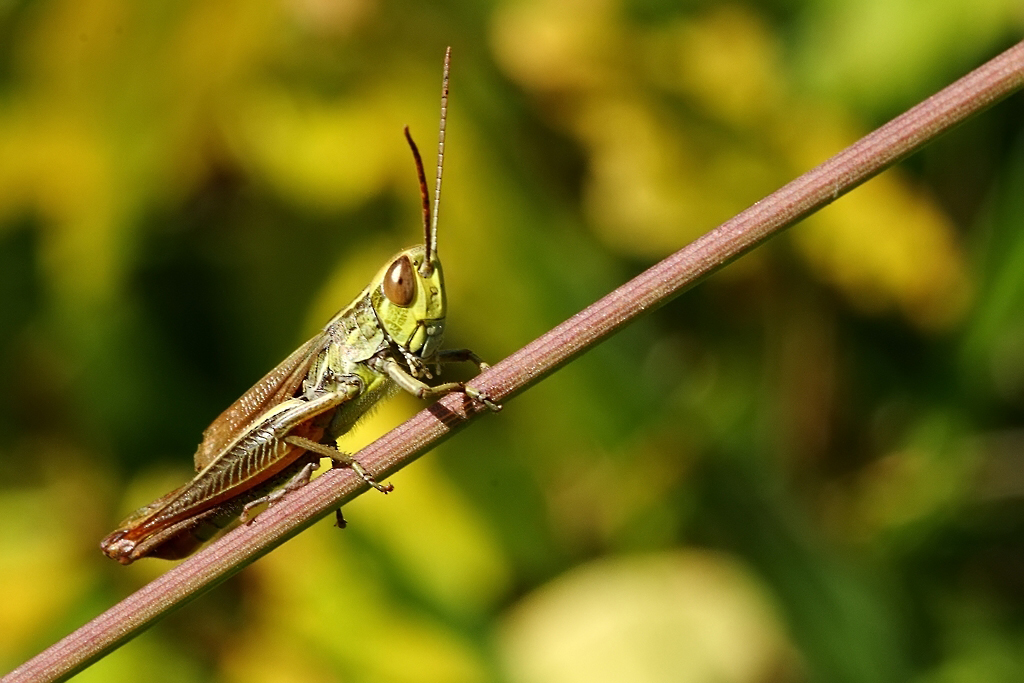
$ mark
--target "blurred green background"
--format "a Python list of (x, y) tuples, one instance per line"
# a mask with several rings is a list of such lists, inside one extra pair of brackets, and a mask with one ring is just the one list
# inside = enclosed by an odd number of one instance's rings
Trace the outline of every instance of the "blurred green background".
[[(0, 3), (0, 588), (0, 670), (10, 669), (168, 568), (154, 559), (123, 568), (100, 555), (97, 543), (127, 512), (187, 480), (201, 431), (219, 412), (351, 299), (392, 252), (419, 240), (419, 196), (401, 126), (407, 122), (431, 159), (444, 46), (454, 46), (441, 238), (449, 295), (449, 347), (468, 346), (495, 362), (642, 270), (1018, 40), (1024, 26), (1020, 0), (768, 0), (730, 3), (656, 0), (513, 0), (502, 2), (8, 0)], [(840, 683), (1018, 681), (1024, 679), (1024, 102), (1018, 94), (650, 315), (396, 475), (392, 496), (366, 495), (347, 507), (348, 530), (322, 522), (78, 676), (77, 681), (709, 682), (824, 681)], [(402, 395), (376, 413), (352, 442), (373, 438), (422, 406)]]

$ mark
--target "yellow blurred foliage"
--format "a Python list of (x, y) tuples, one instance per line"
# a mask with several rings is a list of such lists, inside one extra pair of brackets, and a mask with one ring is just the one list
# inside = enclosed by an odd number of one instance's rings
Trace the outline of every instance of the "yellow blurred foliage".
[(883, 313), (894, 309), (925, 329), (947, 328), (961, 319), (972, 300), (973, 289), (952, 224), (930, 199), (893, 176), (877, 179), (815, 215), (795, 230), (793, 238), (800, 251), (821, 279), (838, 287), (856, 307), (867, 313)]
[[(796, 93), (769, 29), (749, 6), (723, 5), (648, 32), (623, 29), (615, 8), (604, 3), (581, 19), (564, 0), (532, 0), (514, 5), (495, 21), (495, 51), (508, 73), (524, 87), (535, 92), (552, 120), (580, 141), (589, 156), (584, 205), (593, 227), (606, 244), (624, 254), (657, 259), (679, 248), (798, 173), (807, 170), (854, 141), (858, 135), (841, 116)], [(954, 227), (937, 206), (901, 174), (889, 173), (794, 231), (798, 251), (822, 280), (836, 287), (859, 308), (876, 314), (894, 309), (925, 328), (944, 327), (960, 319), (970, 301), (972, 289)], [(581, 30), (588, 36), (603, 31), (622, 63), (604, 78), (537, 77), (539, 63), (553, 73), (580, 74), (597, 67), (589, 53), (570, 47), (585, 40), (564, 38), (553, 49), (551, 36), (574, 36)], [(626, 78), (622, 70), (636, 59), (641, 78)]]
[(593, 90), (613, 87), (616, 83), (613, 57), (622, 55), (616, 47), (621, 44), (620, 31), (615, 27), (616, 0), (526, 0), (508, 3), (500, 9), (493, 22), (492, 44), (497, 58), (516, 80), (529, 88), (559, 99), (567, 94), (585, 94)]
[(329, 109), (310, 102), (300, 102), (278, 90), (250, 93), (250, 100), (242, 108), (237, 131), (239, 153), (251, 168), (257, 169), (278, 189), (304, 204), (328, 207), (354, 205), (376, 194), (393, 171), (398, 155), (380, 153), (390, 148), (376, 143), (388, 133), (401, 130), (398, 120), (386, 121), (378, 112), (396, 110), (394, 106), (381, 106), (379, 97), (358, 95), (341, 107)]
[(0, 668), (22, 653), (28, 644), (36, 644), (52, 633), (53, 623), (81, 600), (95, 581), (94, 567), (81, 562), (82, 552), (95, 548), (92, 536), (96, 533), (98, 513), (96, 502), (103, 488), (97, 486), (97, 475), (80, 464), (80, 456), (75, 449), (59, 442), (39, 442), (25, 445), (15, 451), (0, 452), (3, 460), (31, 457), (42, 463), (47, 471), (42, 480), (34, 486), (0, 491), (0, 570), (0, 585), (6, 589), (0, 607)]
[(264, 649), (302, 651), (308, 655), (307, 670), (356, 671), (369, 680), (468, 683), (485, 680), (484, 670), (472, 647), (459, 636), (425, 614), (418, 614), (413, 608), (393, 600), (382, 583), (380, 573), (369, 559), (337, 536), (346, 533), (323, 523), (295, 538), (251, 567), (250, 579), (259, 589), (253, 596), (245, 626), (225, 657), (240, 681), (260, 662)]
[(426, 459), (404, 470), (396, 480), (405, 492), (383, 498), (362, 496), (347, 507), (389, 555), (393, 557), (409, 581), (429, 597), (453, 612), (471, 616), (483, 613), (503, 595), (510, 582), (509, 569), (493, 535), (480, 518), (438, 468), (436, 459)]
[(346, 23), (363, 20), (373, 5), (353, 2), (327, 9), (311, 2), (287, 5), (218, 0), (162, 9), (114, 0), (56, 1), (40, 4), (16, 45), (16, 67), (25, 83), (18, 96), (0, 104), (0, 219), (29, 213), (43, 219), (46, 238), (42, 252), (48, 281), (59, 298), (88, 307), (120, 297), (137, 238), (139, 211), (188, 194), (209, 170), (210, 158), (224, 154), (223, 145), (233, 144), (238, 158), (286, 192), (314, 205), (346, 205), (379, 189), (397, 154), (382, 157), (376, 150), (384, 126), (391, 137), (400, 135), (400, 123), (380, 119), (379, 111), (403, 111), (385, 100), (389, 90), (334, 108), (317, 107), (253, 77), (257, 65), (288, 47), (279, 29), (283, 22), (328, 18), (340, 32)]
[(667, 23), (641, 39), (646, 71), (655, 86), (686, 96), (695, 107), (733, 127), (758, 131), (763, 125), (776, 119), (788, 104), (790, 87), (787, 81), (779, 40), (762, 20), (747, 7), (731, 4), (725, 4), (709, 10), (704, 16)]
[[(861, 310), (877, 314), (895, 309), (923, 328), (945, 328), (962, 318), (974, 293), (953, 223), (924, 192), (910, 183), (898, 168), (873, 179), (805, 221), (791, 232), (795, 245), (821, 279), (836, 286)], [(791, 152), (794, 166), (808, 167), (856, 140), (857, 133), (841, 114), (826, 108), (802, 110), (782, 136)]]
[[(407, 467), (393, 478), (397, 489), (389, 496), (363, 495), (345, 507), (346, 513), (371, 535), (394, 560), (407, 580), (430, 599), (454, 613), (471, 616), (485, 612), (505, 591), (510, 581), (509, 569), (500, 549), (494, 542), (494, 536), (460, 493), (445, 477), (436, 458), (427, 458)], [(355, 430), (339, 439), (338, 448), (346, 452), (353, 452), (388, 431), (422, 405), (408, 396), (397, 396), (375, 410), (359, 424)]]
[(832, 2), (808, 3), (805, 24), (806, 40), (795, 60), (798, 78), (827, 97), (862, 103), (889, 105), (902, 102), (908, 91), (921, 91), (922, 83), (932, 79), (938, 65), (945, 63), (963, 63), (975, 46), (999, 39), (1008, 34), (1017, 36), (1024, 23), (1024, 8), (1018, 0), (977, 0), (967, 3), (956, 0), (840, 0)]
[(765, 592), (747, 570), (733, 559), (713, 552), (690, 550), (607, 559), (580, 566), (522, 599), (507, 617), (500, 642), (512, 683), (654, 683), (680, 681), (691, 683), (748, 683), (795, 680), (795, 657)]

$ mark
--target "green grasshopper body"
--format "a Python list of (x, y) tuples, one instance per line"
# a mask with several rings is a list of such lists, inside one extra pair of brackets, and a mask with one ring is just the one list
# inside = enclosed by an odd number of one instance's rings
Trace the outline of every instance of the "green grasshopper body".
[(273, 501), (307, 482), (321, 457), (330, 457), (333, 463), (353, 468), (367, 483), (386, 493), (392, 488), (378, 484), (352, 458), (328, 445), (350, 429), (372, 405), (400, 388), (426, 399), (459, 389), (491, 409), (499, 409), (487, 397), (456, 382), (431, 387), (421, 380), (432, 377), (427, 366), (466, 360), (487, 367), (469, 350), (440, 351), (446, 321), (446, 299), (441, 265), (436, 252), (437, 215), (443, 157), (450, 49), (445, 59), (440, 142), (433, 215), (432, 219), (421, 158), (406, 128), (406, 136), (415, 156), (423, 202), (425, 243), (399, 252), (386, 264), (363, 292), (335, 316), (316, 336), (306, 342), (229, 407), (206, 430), (194, 457), (197, 473), (190, 482), (136, 511), (100, 543), (104, 554), (126, 565), (145, 556), (172, 559), (185, 557), (240, 514), (245, 521), (256, 504)]

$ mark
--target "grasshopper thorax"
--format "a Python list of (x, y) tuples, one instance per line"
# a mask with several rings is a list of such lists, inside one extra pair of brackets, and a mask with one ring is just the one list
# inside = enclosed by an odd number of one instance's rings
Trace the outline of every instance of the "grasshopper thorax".
[(430, 359), (440, 347), (443, 339), (446, 314), (446, 301), (442, 268), (435, 251), (431, 255), (431, 268), (422, 268), (426, 255), (426, 246), (415, 246), (398, 253), (382, 268), (374, 282), (378, 284), (371, 293), (371, 303), (388, 339), (408, 353), (425, 360)]

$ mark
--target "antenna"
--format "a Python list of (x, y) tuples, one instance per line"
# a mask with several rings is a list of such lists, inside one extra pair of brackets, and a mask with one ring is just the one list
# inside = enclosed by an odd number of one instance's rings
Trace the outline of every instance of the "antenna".
[[(428, 251), (424, 264), (429, 263), (429, 257), (431, 245), (431, 213), (424, 169), (421, 156), (417, 147), (410, 134), (408, 124), (404, 128), (404, 133), (413, 154), (417, 171), (420, 189), (422, 205), (423, 222), (425, 234), (425, 244)], [(429, 276), (429, 272), (424, 275), (424, 277)], [(436, 250), (436, 243), (433, 245)]]
[(443, 75), (438, 150), (437, 173), (435, 183), (433, 214), (426, 242), (426, 256), (420, 272), (427, 277), (433, 269), (432, 261), (436, 253), (437, 245), (437, 232), (441, 191), (445, 141), (451, 51), (450, 45), (446, 50), (443, 71)]

